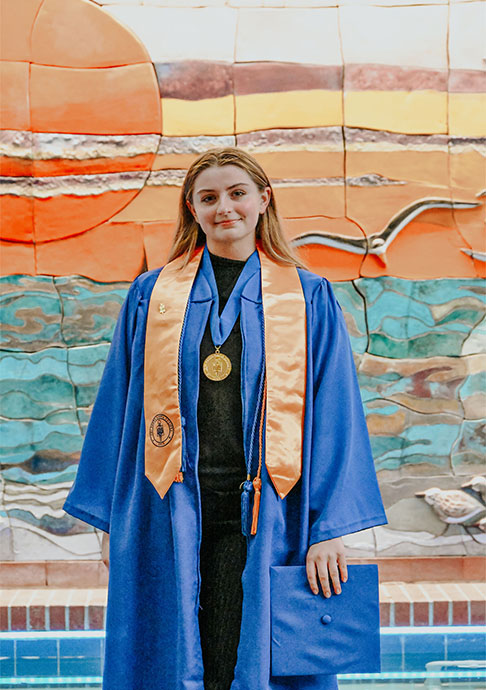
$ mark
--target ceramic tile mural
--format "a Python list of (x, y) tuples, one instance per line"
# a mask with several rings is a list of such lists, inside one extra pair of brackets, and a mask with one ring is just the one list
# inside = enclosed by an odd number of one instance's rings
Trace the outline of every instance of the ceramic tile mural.
[[(141, 272), (164, 264), (171, 241), (180, 188), (186, 169), (197, 154), (213, 146), (237, 145), (254, 154), (271, 176), (285, 234), (311, 269), (330, 279), (345, 314), (389, 525), (346, 538), (352, 556), (461, 555), (481, 553), (486, 537), (485, 455), (486, 425), (486, 338), (485, 143), (486, 80), (481, 28), (486, 24), (485, 1), (315, 0), (23, 0), (22, 4), (1, 0), (1, 96), (0, 111), (2, 318), (0, 539), (3, 560), (98, 559), (101, 534), (62, 512), (63, 501), (76, 472), (80, 449), (118, 313), (131, 281)], [(472, 509), (472, 519), (448, 519), (440, 499), (452, 490)]]

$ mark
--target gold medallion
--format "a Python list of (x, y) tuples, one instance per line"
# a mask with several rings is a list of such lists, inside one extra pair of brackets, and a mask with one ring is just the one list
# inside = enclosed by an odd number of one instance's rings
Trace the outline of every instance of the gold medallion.
[(206, 357), (203, 363), (203, 371), (207, 378), (214, 381), (220, 381), (225, 379), (230, 374), (232, 366), (229, 358), (224, 354), (219, 352), (219, 347), (217, 347), (215, 352)]

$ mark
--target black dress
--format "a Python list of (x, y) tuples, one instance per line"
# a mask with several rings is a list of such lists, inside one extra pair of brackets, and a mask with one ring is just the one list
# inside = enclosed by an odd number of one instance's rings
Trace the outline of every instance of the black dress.
[[(221, 381), (211, 381), (203, 373), (202, 365), (205, 358), (215, 350), (210, 331), (209, 319), (201, 344), (200, 387), (198, 405), (199, 455), (198, 475), (201, 489), (202, 523), (202, 537), (200, 553), (201, 582), (199, 620), (204, 668), (205, 690), (229, 690), (234, 674), (241, 625), (242, 593), (241, 576), (246, 560), (246, 537), (241, 534), (241, 491), (239, 486), (247, 478), (243, 444), (240, 366), (242, 346), (239, 317), (228, 338), (220, 350), (231, 359), (232, 369), (228, 377)], [(220, 314), (246, 262), (217, 256), (210, 254), (218, 289)]]

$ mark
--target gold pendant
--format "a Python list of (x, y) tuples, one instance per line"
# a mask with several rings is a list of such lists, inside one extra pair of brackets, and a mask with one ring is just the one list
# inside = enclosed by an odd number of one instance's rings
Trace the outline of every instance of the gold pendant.
[(229, 358), (219, 351), (220, 347), (216, 347), (216, 351), (205, 358), (203, 365), (203, 371), (207, 378), (214, 381), (220, 381), (225, 379), (230, 374), (232, 366)]

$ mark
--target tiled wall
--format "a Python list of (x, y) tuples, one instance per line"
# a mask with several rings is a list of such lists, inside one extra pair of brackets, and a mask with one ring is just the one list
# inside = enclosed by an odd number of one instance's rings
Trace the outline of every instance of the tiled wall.
[(1, 74), (3, 90), (0, 139), (3, 300), (2, 369), (3, 477), (0, 489), (0, 547), (3, 560), (97, 559), (100, 549), (99, 533), (63, 513), (61, 506), (75, 474), (82, 439), (120, 305), (133, 277), (164, 262), (171, 239), (181, 181), (195, 155), (211, 146), (237, 144), (257, 157), (270, 175), (286, 234), (313, 270), (329, 278), (346, 315), (389, 525), (349, 537), (348, 546), (354, 556), (473, 555), (482, 552), (483, 532), (446, 524), (415, 492), (434, 486), (452, 490), (484, 470), (486, 325), (484, 208), (485, 150), (485, 78), (481, 36), (486, 2), (316, 1), (151, 1), (27, 0), (20, 5), (0, 0), (3, 18)]

